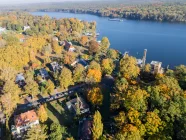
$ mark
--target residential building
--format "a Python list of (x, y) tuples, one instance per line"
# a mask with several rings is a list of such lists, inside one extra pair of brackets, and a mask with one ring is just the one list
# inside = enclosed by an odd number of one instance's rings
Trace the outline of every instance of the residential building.
[(53, 72), (60, 72), (62, 70), (62, 66), (60, 65), (58, 65), (60, 64), (56, 62), (52, 62), (51, 64), (50, 62), (49, 69)]
[(81, 121), (79, 121), (79, 123), (78, 136), (79, 140), (92, 140), (92, 127), (93, 123), (92, 125), (92, 119), (90, 118), (85, 118)]
[(49, 75), (46, 69), (44, 68), (43, 68), (39, 70), (40, 74), (43, 79), (48, 79), (49, 77)]
[(143, 60), (141, 59), (137, 59), (137, 65), (140, 67), (144, 66), (143, 65)]
[(74, 52), (76, 49), (73, 47), (71, 42), (64, 41), (64, 49), (69, 52)]
[(20, 74), (17, 74), (15, 82), (16, 82), (16, 84), (20, 85), (18, 86), (22, 88), (23, 87), (26, 85), (25, 80), (23, 73), (18, 73)]
[(66, 103), (67, 107), (72, 113), (77, 114), (78, 112), (78, 108), (80, 112), (78, 113), (82, 114), (90, 112), (89, 111), (89, 107), (87, 103), (82, 99), (84, 98), (79, 97), (74, 99), (73, 99)]
[(17, 115), (14, 116), (14, 126), (13, 124), (11, 128), (12, 134), (12, 135), (16, 137), (22, 133), (26, 132), (28, 129), (36, 125), (39, 125), (39, 119), (35, 111), (36, 110), (30, 110), (30, 111)]
[(58, 37), (56, 37), (56, 36), (52, 38), (52, 41), (57, 41), (58, 43), (58, 40), (59, 42)]
[(25, 31), (31, 28), (29, 27), (31, 26), (24, 26), (23, 30)]
[(75, 67), (78, 63), (79, 64), (83, 65), (85, 69), (88, 67), (88, 64), (84, 59), (80, 58), (82, 59), (78, 59), (71, 64), (71, 66)]
[(4, 33), (5, 31), (6, 33), (6, 28), (0, 27), (0, 34)]
[(162, 67), (162, 62), (154, 61), (152, 61), (151, 64), (151, 73), (154, 74), (163, 74), (164, 70)]

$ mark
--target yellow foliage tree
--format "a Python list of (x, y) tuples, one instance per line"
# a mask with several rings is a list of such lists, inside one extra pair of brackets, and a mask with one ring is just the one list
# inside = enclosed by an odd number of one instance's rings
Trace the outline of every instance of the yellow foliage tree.
[(131, 56), (127, 56), (123, 58), (120, 60), (120, 74), (126, 78), (127, 79), (136, 78), (139, 74), (140, 70), (138, 66), (137, 67), (137, 63), (136, 58), (135, 58)]
[(41, 123), (42, 122), (43, 123), (47, 121), (48, 117), (47, 113), (44, 106), (42, 104), (42, 107), (41, 105), (37, 111), (38, 116)]
[(156, 112), (147, 112), (146, 122), (145, 125), (147, 132), (148, 135), (152, 135), (156, 134), (156, 133), (161, 131), (162, 129), (163, 131), (163, 123)]
[(101, 81), (101, 79), (102, 75), (100, 71), (95, 69), (89, 69), (87, 73), (86, 81), (92, 83), (96, 82), (97, 83)]
[(102, 105), (103, 97), (103, 95), (101, 89), (99, 87), (95, 87), (91, 89), (88, 91), (87, 97), (88, 101), (90, 101), (92, 104), (97, 105)]
[(82, 46), (85, 46), (88, 41), (88, 37), (86, 36), (82, 36), (79, 42)]

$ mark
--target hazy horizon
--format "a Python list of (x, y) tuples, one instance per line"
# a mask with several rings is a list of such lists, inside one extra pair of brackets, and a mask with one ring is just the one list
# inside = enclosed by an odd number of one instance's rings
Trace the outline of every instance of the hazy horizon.
[(56, 2), (72, 2), (75, 1), (73, 2), (78, 1), (96, 1), (94, 0), (25, 0), (27, 1), (23, 0), (10, 0), (6, 1), (4, 0), (0, 0), (0, 5), (7, 5), (18, 4), (22, 4), (37, 3), (41, 3)]
[(73, 2), (88, 1), (106, 1), (121, 2), (141, 2), (139, 1), (148, 2), (155, 2), (159, 1), (168, 2), (178, 2), (183, 1), (181, 2), (186, 2), (186, 0), (10, 0), (4, 1), (6, 0), (0, 0), (0, 5), (12, 5), (17, 4), (15, 5), (23, 4), (42, 3), (48, 3), (63, 2)]

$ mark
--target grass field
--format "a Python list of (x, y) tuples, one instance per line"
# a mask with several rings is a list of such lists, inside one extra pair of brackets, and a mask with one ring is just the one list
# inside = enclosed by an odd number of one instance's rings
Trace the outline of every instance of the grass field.
[(54, 122), (59, 123), (67, 128), (68, 132), (69, 133), (75, 138), (77, 137), (78, 127), (78, 122), (74, 120), (74, 116), (66, 109), (65, 110), (66, 105), (65, 107), (65, 102), (64, 100), (62, 104), (62, 100), (57, 100), (46, 104), (46, 108), (49, 119), (48, 118), (48, 123), (52, 124), (50, 123)]

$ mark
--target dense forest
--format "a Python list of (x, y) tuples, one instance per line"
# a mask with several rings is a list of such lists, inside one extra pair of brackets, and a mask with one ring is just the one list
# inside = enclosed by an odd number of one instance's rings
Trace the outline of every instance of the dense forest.
[[(13, 116), (19, 112), (18, 107), (19, 104), (24, 104), (24, 96), (32, 95), (35, 100), (40, 96), (51, 96), (55, 90), (67, 90), (69, 86), (74, 86), (84, 83), (86, 86), (79, 91), (75, 91), (75, 96), (82, 96), (89, 104), (91, 113), (89, 115), (93, 118), (91, 131), (93, 140), (140, 140), (144, 139), (149, 140), (186, 140), (186, 65), (176, 66), (174, 70), (167, 69), (162, 73), (152, 73), (152, 67), (149, 63), (142, 67), (138, 66), (136, 58), (128, 55), (123, 55), (116, 50), (110, 48), (109, 38), (105, 37), (99, 42), (95, 39), (96, 22), (90, 22), (82, 21), (73, 18), (69, 19), (57, 19), (46, 16), (33, 16), (27, 13), (17, 12), (5, 12), (0, 14), (0, 26), (6, 29), (6, 32), (1, 34), (0, 43), (0, 112), (4, 113), (6, 117), (6, 122), (4, 125), (6, 134), (5, 139), (11, 138), (10, 127), (13, 122)], [(56, 101), (56, 103), (47, 103), (36, 109), (38, 114), (41, 126), (35, 127), (29, 130), (22, 139), (35, 140), (36, 135), (38, 140), (43, 140), (48, 139), (53, 140), (57, 140), (61, 139), (68, 140), (78, 139), (77, 135), (79, 122), (84, 116), (78, 113), (73, 117), (62, 109), (63, 103), (69, 100), (69, 98), (62, 101)], [(54, 61), (63, 66), (62, 70), (55, 73), (50, 71), (46, 66)], [(40, 68), (45, 68), (52, 78), (43, 81), (41, 76), (35, 74)], [(26, 84), (22, 88), (15, 82), (15, 78), (18, 73), (23, 73)], [(76, 50), (71, 52), (65, 49), (64, 45), (59, 44), (65, 40), (70, 41)], [(80, 58), (88, 63), (88, 67), (84, 67), (81, 63), (74, 67), (72, 64), (75, 60)], [(86, 36), (85, 32), (91, 32), (93, 36)], [(182, 11), (181, 7), (185, 7), (180, 5), (176, 12)], [(29, 26), (29, 29), (24, 30), (24, 26)], [(176, 9), (176, 7), (171, 8)]]

